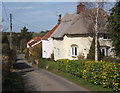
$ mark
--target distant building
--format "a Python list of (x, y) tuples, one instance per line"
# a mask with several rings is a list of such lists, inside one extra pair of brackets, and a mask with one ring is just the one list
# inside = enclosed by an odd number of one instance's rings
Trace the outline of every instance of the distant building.
[(29, 50), (29, 55), (32, 54), (32, 49), (36, 47), (37, 46), (42, 47), (41, 38), (42, 37), (36, 36), (34, 37), (32, 38), (34, 39), (29, 40), (27, 43), (27, 47)]

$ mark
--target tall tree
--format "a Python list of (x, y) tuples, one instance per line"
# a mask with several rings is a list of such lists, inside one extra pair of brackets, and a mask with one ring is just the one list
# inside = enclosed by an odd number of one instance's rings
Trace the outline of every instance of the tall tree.
[(118, 2), (117, 2), (113, 8), (111, 10), (110, 17), (109, 15), (108, 22), (109, 22), (108, 27), (108, 32), (109, 32), (113, 47), (114, 47), (114, 51), (117, 57), (118, 56), (120, 59), (120, 1)]
[(29, 31), (28, 33), (28, 28), (26, 28), (25, 26), (21, 29), (20, 38), (22, 39), (26, 39), (27, 41), (31, 39), (32, 37), (32, 35)]
[(24, 26), (21, 30), (20, 37), (20, 49), (22, 53), (26, 47), (26, 43), (32, 38), (32, 33), (27, 31), (29, 30)]
[(16, 47), (17, 47), (18, 50), (20, 47), (20, 35), (18, 34), (13, 34), (13, 38), (12, 36), (13, 39), (12, 44)]
[(84, 18), (83, 18), (85, 22), (89, 24), (88, 26), (89, 32), (93, 34), (94, 36), (93, 37), (95, 40), (95, 60), (96, 60), (100, 59), (98, 57), (98, 46), (97, 48), (98, 44), (97, 40), (98, 42), (98, 39), (100, 30), (101, 31), (105, 31), (107, 18), (107, 14), (108, 13), (104, 12), (103, 8), (104, 2), (93, 2), (95, 3), (89, 2), (90, 3), (84, 2), (86, 3), (82, 3), (86, 6), (86, 9), (91, 9), (86, 12), (83, 12)]

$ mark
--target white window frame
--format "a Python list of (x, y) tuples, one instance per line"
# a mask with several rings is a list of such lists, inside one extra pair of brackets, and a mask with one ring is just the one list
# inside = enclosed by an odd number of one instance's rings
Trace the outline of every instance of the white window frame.
[(54, 46), (54, 54), (56, 57), (56, 48)]
[(108, 56), (108, 51), (107, 47), (102, 47), (101, 50), (101, 54), (103, 49), (104, 49), (105, 53), (104, 51), (104, 56)]
[[(71, 46), (71, 56), (73, 57), (77, 57), (78, 53), (78, 47), (76, 46)], [(75, 54), (75, 47), (77, 50)]]
[(59, 58), (60, 56), (60, 50), (61, 49), (57, 48), (57, 54)]

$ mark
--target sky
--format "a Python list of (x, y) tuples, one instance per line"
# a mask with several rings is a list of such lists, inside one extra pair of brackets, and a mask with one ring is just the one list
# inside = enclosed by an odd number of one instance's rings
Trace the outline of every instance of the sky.
[(61, 13), (62, 17), (67, 13), (69, 13), (71, 14), (76, 12), (76, 7), (78, 4), (78, 2), (2, 2), (2, 16), (3, 22), (2, 20), (3, 28), (5, 29), (4, 31), (8, 32), (10, 31), (9, 22), (10, 17), (9, 19), (10, 12), (12, 14), (13, 30), (13, 32), (20, 32), (20, 31), (25, 25), (29, 30), (31, 32), (38, 32), (42, 31), (51, 30), (57, 23), (59, 13), (60, 15)]
[(38, 32), (52, 29), (57, 23), (59, 13), (60, 15), (61, 13), (62, 17), (66, 14), (64, 13), (75, 13), (76, 11), (76, 7), (78, 3), (76, 2), (3, 2), (2, 5), (2, 10), (3, 26), (4, 28), (8, 28), (6, 31), (9, 31), (9, 16), (11, 12), (12, 16), (13, 28), (13, 32), (20, 32), (20, 30), (24, 27), (22, 26), (26, 26), (29, 30), (29, 31), (34, 32)]

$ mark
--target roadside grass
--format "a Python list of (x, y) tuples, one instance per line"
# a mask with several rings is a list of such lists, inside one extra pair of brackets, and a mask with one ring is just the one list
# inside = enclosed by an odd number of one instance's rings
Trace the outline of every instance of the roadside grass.
[[(113, 91), (110, 87), (109, 89), (107, 88), (103, 88), (102, 86), (96, 85), (93, 84), (88, 82), (83, 79), (72, 75), (68, 73), (64, 73), (59, 71), (51, 70), (46, 70), (49, 71), (64, 78), (70, 81), (75, 83), (80, 86), (85, 88), (91, 91), (97, 91), (95, 92), (100, 91)], [(44, 68), (44, 70), (45, 70), (45, 69)]]
[(39, 62), (38, 67), (41, 69), (43, 69), (51, 72), (64, 78), (75, 83), (80, 86), (85, 88), (91, 91), (95, 91), (96, 93), (99, 92), (108, 92), (106, 91), (110, 92), (114, 92), (115, 91), (111, 88), (103, 88), (103, 86), (97, 85), (95, 85), (81, 78), (68, 73), (63, 72), (58, 70), (58, 66), (57, 68), (58, 65), (55, 64), (55, 62), (50, 61), (47, 59), (40, 59)]
[(8, 78), (7, 76), (5, 80), (2, 84), (2, 90), (3, 92), (12, 91), (24, 91), (24, 87), (21, 75), (17, 72), (10, 72), (8, 76)]

